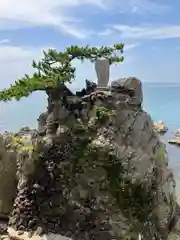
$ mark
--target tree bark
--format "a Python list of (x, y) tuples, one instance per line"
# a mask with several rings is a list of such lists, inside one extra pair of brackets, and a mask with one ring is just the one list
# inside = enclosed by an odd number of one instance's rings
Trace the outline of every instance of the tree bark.
[(46, 124), (46, 134), (48, 135), (52, 135), (56, 134), (57, 129), (59, 124), (59, 110), (61, 106), (62, 97), (65, 96), (71, 96), (75, 95), (63, 84), (61, 84), (56, 88), (52, 89), (48, 89), (46, 92), (48, 96), (48, 114)]

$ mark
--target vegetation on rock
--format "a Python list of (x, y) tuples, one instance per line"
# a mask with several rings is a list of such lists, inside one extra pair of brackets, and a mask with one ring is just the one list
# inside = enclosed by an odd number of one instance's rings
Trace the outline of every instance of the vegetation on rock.
[(148, 190), (145, 188), (145, 184), (141, 183), (137, 184), (133, 184), (130, 180), (126, 180), (126, 171), (123, 166), (122, 162), (116, 154), (116, 150), (113, 146), (111, 150), (108, 145), (104, 146), (94, 146), (90, 142), (86, 151), (86, 162), (93, 164), (95, 164), (97, 168), (102, 167), (106, 171), (107, 177), (107, 181), (105, 185), (108, 191), (114, 196), (119, 207), (123, 212), (129, 219), (133, 218), (137, 219), (141, 222), (145, 221), (148, 215), (151, 211), (154, 188), (153, 184)]
[(115, 44), (111, 47), (102, 46), (98, 48), (96, 47), (84, 46), (86, 47), (71, 46), (66, 48), (64, 52), (58, 52), (52, 48), (46, 52), (44, 50), (44, 57), (38, 62), (33, 61), (32, 66), (36, 71), (32, 76), (25, 74), (25, 76), (17, 81), (7, 89), (0, 91), (0, 101), (8, 101), (14, 98), (19, 101), (22, 97), (28, 97), (32, 92), (37, 91), (45, 91), (48, 93), (49, 90), (55, 89), (59, 90), (59, 86), (63, 83), (70, 82), (75, 78), (75, 69), (72, 65), (72, 60), (77, 59), (82, 61), (86, 59), (90, 60), (92, 62), (99, 58), (104, 58), (109, 59), (110, 64), (121, 62), (123, 61), (123, 57), (118, 55), (118, 50), (122, 55), (124, 46), (121, 42), (121, 44)]
[(97, 107), (96, 110), (96, 116), (98, 120), (98, 121), (103, 123), (104, 122), (108, 119), (109, 113), (108, 109), (107, 109), (104, 107)]
[(60, 106), (60, 102), (70, 113), (70, 114), (75, 116), (75, 118), (80, 118), (80, 113), (83, 107), (82, 101), (77, 99), (73, 102), (69, 103), (67, 99), (68, 95), (73, 95), (69, 89), (65, 85), (65, 83), (69, 83), (75, 79), (75, 69), (72, 64), (73, 59), (77, 59), (82, 61), (86, 59), (92, 62), (96, 61), (96, 59), (103, 58), (108, 59), (110, 64), (122, 62), (123, 58), (122, 54), (124, 45), (122, 44), (115, 44), (111, 47), (101, 46), (103, 47), (93, 47), (87, 46), (83, 47), (73, 46), (66, 48), (64, 52), (58, 52), (55, 50), (51, 49), (46, 52), (44, 50), (44, 57), (38, 62), (33, 61), (32, 67), (37, 71), (31, 76), (27, 74), (21, 79), (18, 80), (8, 88), (0, 91), (0, 101), (9, 101), (14, 98), (19, 101), (23, 97), (28, 97), (32, 93), (36, 91), (46, 91), (48, 98), (47, 116), (46, 125), (42, 134), (47, 134), (48, 136), (52, 136), (56, 133), (58, 125), (59, 119), (57, 112)]
[[(174, 188), (170, 189), (169, 185), (173, 183), (166, 165), (166, 151), (152, 130), (151, 119), (140, 107), (142, 103), (141, 83), (136, 79), (123, 80), (124, 86), (117, 80), (111, 88), (111, 95), (107, 92), (95, 91), (96, 84), (86, 81), (86, 88), (74, 96), (65, 86), (65, 82), (71, 82), (75, 77), (75, 69), (72, 65), (72, 60), (77, 59), (81, 60), (88, 59), (92, 62), (101, 57), (109, 59), (110, 64), (124, 60), (116, 55), (118, 51), (123, 52), (123, 43), (109, 47), (92, 48), (88, 46), (80, 48), (76, 46), (72, 46), (59, 53), (53, 49), (43, 53), (44, 57), (39, 63), (33, 62), (33, 66), (37, 71), (32, 77), (28, 75), (17, 81), (7, 89), (0, 91), (0, 101), (8, 101), (13, 98), (19, 100), (35, 91), (42, 90), (48, 94), (48, 112), (44, 114), (45, 121), (50, 128), (45, 132), (46, 138), (41, 137), (45, 135), (27, 133), (28, 129), (23, 129), (27, 134), (9, 134), (0, 146), (0, 152), (1, 162), (5, 159), (3, 155), (8, 146), (16, 153), (17, 169), (12, 180), (18, 179), (17, 193), (14, 202), (13, 210), (9, 219), (9, 226), (17, 230), (35, 232), (39, 227), (43, 232), (67, 234), (74, 239), (137, 239), (137, 234), (141, 233), (144, 239), (153, 239), (162, 231), (161, 236), (165, 228), (169, 231), (169, 220), (175, 207)], [(51, 144), (45, 144), (49, 133), (56, 133)], [(158, 179), (162, 179), (169, 183), (164, 186)], [(6, 189), (4, 188), (1, 195), (5, 196)], [(4, 176), (8, 171), (4, 171), (4, 166), (2, 165)], [(127, 107), (122, 107), (121, 103), (125, 103)], [(76, 109), (76, 115), (71, 114)], [(133, 102), (131, 98), (138, 100)], [(160, 230), (156, 229), (156, 224)]]
[(157, 164), (161, 166), (162, 165), (163, 165), (166, 159), (165, 152), (165, 148), (161, 143), (160, 145), (157, 149), (154, 156), (155, 159)]

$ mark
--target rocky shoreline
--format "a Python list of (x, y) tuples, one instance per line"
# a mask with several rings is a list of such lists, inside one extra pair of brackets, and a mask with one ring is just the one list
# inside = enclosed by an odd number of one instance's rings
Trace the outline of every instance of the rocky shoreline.
[(180, 145), (180, 130), (177, 130), (174, 135), (174, 136), (170, 141), (169, 139), (168, 143), (175, 145), (179, 147)]
[[(153, 124), (153, 128), (157, 133), (161, 135), (165, 135), (168, 131), (168, 128), (165, 123), (161, 120), (162, 121), (154, 122)], [(174, 145), (178, 147), (180, 147), (180, 130), (178, 129), (177, 131), (173, 132), (173, 134), (172, 138), (168, 140), (168, 143), (172, 145)]]
[(162, 120), (161, 121), (155, 122), (153, 124), (153, 129), (159, 133), (160, 134), (165, 134), (168, 130), (168, 128)]

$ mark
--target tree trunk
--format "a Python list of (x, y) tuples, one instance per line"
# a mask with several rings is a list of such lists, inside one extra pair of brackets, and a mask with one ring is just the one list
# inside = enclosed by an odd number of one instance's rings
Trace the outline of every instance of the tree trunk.
[(46, 124), (46, 134), (49, 135), (54, 135), (56, 132), (58, 125), (58, 116), (60, 105), (61, 97), (61, 93), (60, 88), (55, 88), (57, 89), (51, 89), (47, 91), (48, 99), (48, 106), (47, 108), (48, 112)]
[(46, 92), (48, 96), (48, 113), (46, 123), (46, 133), (48, 136), (52, 136), (57, 133), (56, 132), (59, 124), (59, 111), (61, 107), (61, 103), (63, 95), (64, 96), (71, 96), (75, 95), (63, 84), (61, 84), (56, 88), (52, 89), (48, 89)]

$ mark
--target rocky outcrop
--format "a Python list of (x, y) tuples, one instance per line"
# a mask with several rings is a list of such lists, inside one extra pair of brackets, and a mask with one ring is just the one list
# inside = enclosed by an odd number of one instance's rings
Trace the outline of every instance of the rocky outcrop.
[(175, 132), (175, 136), (180, 138), (180, 129), (179, 129)]
[(168, 140), (168, 143), (172, 145), (175, 145), (179, 147), (180, 145), (180, 138), (175, 137), (175, 138)]
[(26, 127), (21, 129), (20, 130), (19, 132), (15, 134), (6, 132), (5, 133), (0, 135), (0, 218), (8, 218), (9, 215), (12, 209), (12, 205), (16, 194), (18, 180), (18, 165), (20, 169), (21, 167), (22, 169), (22, 164), (18, 161), (19, 157), (18, 156), (22, 154), (23, 151), (28, 151), (33, 148), (32, 147), (32, 133), (34, 133), (34, 131), (29, 129), (30, 128)]
[(39, 119), (39, 133), (34, 135), (30, 148), (19, 148), (17, 158), (19, 166), (17, 171), (18, 181), (17, 192), (9, 222), (9, 235), (15, 239), (22, 238), (22, 234), (28, 232), (28, 236), (35, 237), (41, 235), (48, 238), (48, 234), (56, 234), (57, 238), (61, 236), (65, 236), (75, 240), (93, 239), (100, 240), (138, 239), (138, 236), (145, 240), (152, 239), (163, 240), (167, 239), (169, 233), (175, 231), (179, 213), (175, 195), (175, 184), (172, 172), (168, 166), (168, 158), (165, 145), (160, 141), (157, 133), (153, 129), (153, 123), (150, 117), (142, 108), (142, 91), (141, 82), (135, 78), (124, 78), (113, 82), (109, 90), (100, 92), (95, 89), (73, 96), (66, 96), (62, 94), (63, 98), (56, 105), (60, 107), (56, 109), (56, 126), (53, 130), (53, 135), (46, 132), (46, 124), (48, 117), (48, 113), (43, 114)]
[(32, 149), (32, 133), (35, 132), (27, 127), (21, 129), (18, 133), (15, 134), (6, 132), (0, 135), (0, 234), (6, 233), (7, 227), (8, 219), (13, 207), (13, 202), (16, 196), (17, 190), (17, 186), (19, 179), (20, 181), (19, 175), (21, 171), (19, 173), (18, 169), (23, 169), (23, 164), (19, 161), (19, 157), (24, 151), (29, 152), (30, 149)]
[(3, 218), (8, 218), (8, 216), (12, 209), (13, 200), (14, 200), (16, 192), (16, 187), (17, 183), (16, 178), (16, 155), (14, 151), (6, 149), (8, 148), (8, 143), (6, 143), (7, 138), (4, 138), (1, 134), (0, 139), (0, 217)]
[(154, 121), (153, 126), (154, 130), (161, 134), (165, 134), (168, 130), (168, 128), (162, 120), (161, 121), (155, 122)]
[(177, 130), (175, 133), (173, 138), (168, 141), (168, 143), (173, 145), (180, 146), (180, 130)]
[[(46, 235), (41, 235), (41, 236), (37, 234), (35, 234), (32, 236), (27, 232), (19, 232), (12, 230), (14, 229), (9, 228), (8, 230), (9, 234), (10, 237), (11, 235), (11, 239), (20, 240), (71, 240), (73, 239), (57, 234), (50, 233)], [(1, 238), (4, 240), (9, 239), (7, 235), (4, 235), (4, 238)]]

